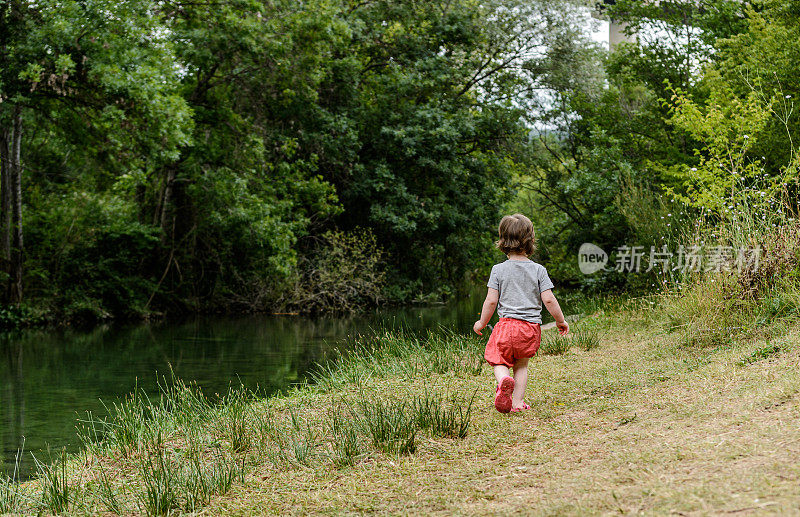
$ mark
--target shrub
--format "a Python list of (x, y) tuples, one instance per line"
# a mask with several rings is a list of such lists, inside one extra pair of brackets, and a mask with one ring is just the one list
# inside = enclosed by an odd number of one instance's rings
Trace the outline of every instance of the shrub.
[(738, 285), (738, 292), (730, 292), (730, 296), (757, 298), (763, 295), (774, 285), (776, 281), (787, 276), (797, 277), (800, 272), (800, 223), (792, 221), (786, 224), (777, 225), (772, 228), (761, 238), (749, 245), (753, 248), (761, 248), (758, 268), (745, 268), (737, 275)]
[(382, 299), (382, 290), (384, 281), (382, 249), (378, 246), (375, 236), (368, 230), (357, 230), (349, 233), (330, 231), (321, 236), (318, 243), (309, 254), (299, 260), (295, 277), (278, 301), (278, 305), (286, 309), (302, 312), (353, 312), (362, 307), (379, 303)]
[(44, 323), (44, 318), (34, 310), (25, 305), (11, 305), (9, 306), (0, 307), (0, 329), (14, 329), (38, 325)]
[(157, 289), (157, 282), (152, 278), (162, 270), (155, 266), (162, 252), (158, 229), (138, 222), (136, 206), (113, 194), (101, 194), (86, 192), (75, 192), (70, 194), (46, 196), (35, 192), (31, 197), (31, 218), (26, 228), (26, 242), (30, 243), (27, 253), (26, 270), (28, 289), (45, 302), (49, 300), (58, 318), (72, 321), (93, 322), (110, 317), (139, 318), (148, 314), (148, 301)]

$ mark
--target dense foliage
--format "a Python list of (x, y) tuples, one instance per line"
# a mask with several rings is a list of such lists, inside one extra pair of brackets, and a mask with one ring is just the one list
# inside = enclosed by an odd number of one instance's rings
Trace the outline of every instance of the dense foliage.
[(345, 310), (375, 301), (442, 298), (459, 286), (470, 272), (489, 259), (490, 232), (512, 192), (513, 143), (524, 140), (523, 109), (513, 101), (514, 93), (529, 84), (552, 39), (570, 24), (563, 5), (512, 0), (423, 2), (323, 0), (295, 1), (224, 0), (212, 3), (137, 0), (81, 2), (11, 0), (0, 6), (0, 140), (9, 200), (3, 208), (6, 302), (28, 301), (62, 318), (132, 317), (168, 311), (328, 309)]
[[(780, 210), (796, 210), (798, 119), (793, 106), (798, 94), (795, 78), (800, 69), (795, 53), (800, 25), (796, 10), (779, 1), (738, 2), (729, 0), (652, 2), (618, 0), (605, 9), (606, 15), (624, 26), (629, 39), (608, 51), (599, 50), (583, 35), (565, 41), (544, 79), (555, 97), (531, 118), (538, 127), (525, 151), (528, 161), (517, 177), (520, 193), (512, 206), (536, 215), (544, 252), (562, 281), (596, 289), (649, 288), (661, 277), (610, 273), (586, 276), (579, 273), (575, 258), (581, 242), (592, 242), (609, 251), (635, 245), (676, 248), (691, 241), (712, 243), (728, 228), (745, 226), (744, 220), (776, 223), (765, 215)], [(764, 234), (750, 225), (748, 242), (739, 238), (738, 244), (757, 245), (753, 236)]]
[(543, 259), (560, 283), (608, 289), (650, 284), (640, 276), (607, 274), (588, 277), (576, 272), (575, 252), (586, 241), (610, 250), (623, 244), (660, 245), (679, 236), (698, 218), (717, 224), (730, 217), (732, 203), (764, 203), (795, 194), (797, 122), (793, 107), (799, 63), (794, 57), (800, 24), (794, 8), (773, 0), (645, 3), (621, 0), (602, 8), (601, 16), (624, 24), (631, 38), (609, 50), (592, 42), (586, 26), (590, 7), (579, 2), (354, 0), (227, 0), (211, 3), (137, 0), (80, 2), (11, 0), (0, 4), (0, 152), (2, 167), (0, 257), (5, 304), (24, 303), (63, 319), (88, 319), (205, 310), (349, 310), (379, 301), (440, 300), (455, 292), (471, 274), (497, 258), (490, 249), (493, 229), (502, 212), (517, 209), (533, 216)]

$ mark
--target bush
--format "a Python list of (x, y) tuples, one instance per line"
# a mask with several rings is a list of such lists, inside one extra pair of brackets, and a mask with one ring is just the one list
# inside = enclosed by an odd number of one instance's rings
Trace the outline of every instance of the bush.
[(14, 329), (38, 325), (44, 322), (43, 316), (36, 311), (25, 305), (12, 305), (8, 306), (0, 307), (0, 329)]
[(367, 305), (378, 304), (382, 299), (382, 288), (384, 283), (383, 262), (383, 253), (372, 233), (367, 230), (358, 230), (349, 233), (330, 231), (322, 235), (317, 244), (308, 256), (301, 258), (296, 276), (277, 304), (285, 309), (301, 312), (353, 312)]
[(758, 268), (753, 270), (746, 269), (738, 275), (738, 293), (729, 293), (734, 296), (757, 298), (762, 296), (775, 285), (776, 281), (786, 277), (797, 277), (800, 273), (800, 224), (794, 221), (785, 224), (777, 225), (772, 228), (761, 238), (754, 236), (757, 240), (750, 243), (751, 247), (761, 249)]
[(101, 195), (80, 192), (69, 195), (46, 197), (32, 196), (31, 218), (26, 229), (26, 238), (30, 243), (27, 253), (30, 258), (25, 264), (29, 297), (39, 299), (39, 303), (51, 306), (58, 318), (63, 320), (92, 322), (111, 317), (140, 318), (149, 312), (148, 303), (157, 286), (151, 275), (161, 253), (159, 229), (138, 223), (134, 206), (111, 194)]

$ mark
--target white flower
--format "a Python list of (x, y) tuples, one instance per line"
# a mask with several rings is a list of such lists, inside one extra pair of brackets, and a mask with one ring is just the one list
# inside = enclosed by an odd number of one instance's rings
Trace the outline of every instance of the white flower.
[(691, 170), (692, 171), (697, 171), (697, 168), (696, 167), (692, 167)]
[(748, 139), (749, 137), (750, 136), (746, 134), (744, 135), (743, 136), (744, 139)]
[(792, 96), (787, 94), (785, 97), (786, 99), (790, 99), (791, 97)]

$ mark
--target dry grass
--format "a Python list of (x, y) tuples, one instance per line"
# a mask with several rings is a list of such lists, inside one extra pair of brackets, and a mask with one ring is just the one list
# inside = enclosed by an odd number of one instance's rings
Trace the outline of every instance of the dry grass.
[[(781, 352), (742, 367), (739, 363), (765, 343), (737, 342), (724, 349), (689, 350), (673, 334), (662, 334), (640, 311), (597, 320), (608, 331), (601, 347), (587, 353), (573, 348), (566, 355), (541, 357), (532, 363), (528, 400), (533, 409), (523, 414), (500, 415), (492, 407), (492, 381), (488, 366), (479, 377), (432, 376), (428, 388), (480, 390), (471, 432), (464, 441), (421, 438), (414, 456), (372, 456), (350, 468), (260, 468), (226, 496), (213, 500), (208, 514), (358, 514), (362, 513), (427, 514), (633, 514), (707, 514), (800, 513), (800, 496), (796, 489), (800, 476), (800, 442), (797, 365), (800, 354), (796, 334), (781, 337)], [(313, 413), (331, 402), (334, 394), (300, 394), (275, 402), (276, 408)], [(369, 379), (363, 389), (376, 393), (422, 390), (422, 380)]]

